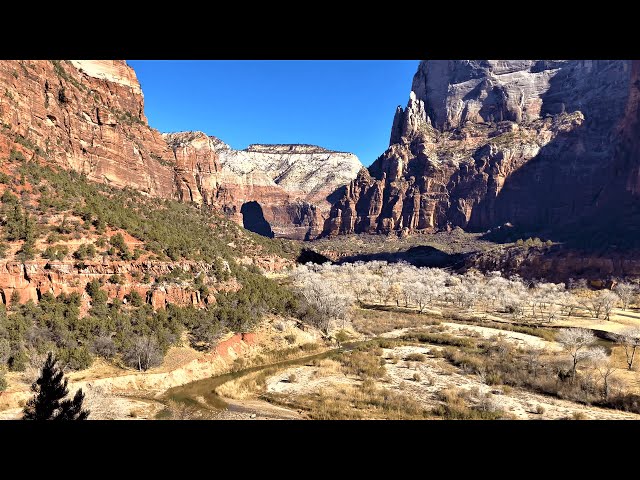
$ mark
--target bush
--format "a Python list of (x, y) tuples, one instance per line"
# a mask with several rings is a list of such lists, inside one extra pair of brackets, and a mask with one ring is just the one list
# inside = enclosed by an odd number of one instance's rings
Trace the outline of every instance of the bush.
[(23, 348), (18, 350), (18, 351), (13, 353), (9, 358), (8, 362), (8, 366), (10, 371), (19, 372), (25, 371), (28, 365), (29, 358)]
[(95, 354), (102, 357), (106, 359), (112, 359), (116, 355), (117, 351), (117, 347), (114, 341), (111, 337), (102, 336), (94, 339), (93, 343), (92, 350)]
[(426, 360), (426, 356), (424, 354), (418, 353), (410, 353), (403, 359), (406, 361), (410, 361), (423, 362)]
[(412, 379), (417, 382), (420, 382), (421, 380), (421, 375), (417, 372), (413, 375)]
[(61, 366), (74, 370), (82, 370), (90, 367), (93, 362), (93, 358), (86, 347), (77, 347), (73, 348), (59, 348), (57, 357), (59, 360)]
[(545, 413), (545, 408), (541, 405), (537, 405), (536, 408), (535, 412), (540, 415)]
[(68, 253), (68, 247), (60, 245), (54, 245), (52, 246), (48, 246), (41, 255), (45, 259), (61, 261), (65, 258)]
[(135, 307), (139, 307), (143, 305), (144, 301), (142, 297), (137, 291), (133, 290), (130, 292), (124, 297), (131, 306)]
[(292, 373), (288, 376), (288, 382), (291, 383), (295, 383), (297, 380), (296, 374)]
[(96, 254), (96, 247), (92, 244), (83, 244), (74, 252), (73, 257), (78, 260), (84, 260), (89, 259), (89, 260), (94, 258)]
[(349, 354), (345, 354), (339, 357), (339, 361), (344, 365), (345, 374), (352, 374), (362, 378), (380, 378), (384, 376), (386, 371), (383, 365), (381, 365), (380, 358), (374, 354), (358, 351), (353, 351)]

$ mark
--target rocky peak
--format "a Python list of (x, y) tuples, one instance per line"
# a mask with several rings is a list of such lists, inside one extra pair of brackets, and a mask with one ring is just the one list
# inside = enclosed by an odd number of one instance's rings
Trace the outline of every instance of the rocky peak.
[(393, 123), (390, 140), (390, 145), (397, 143), (408, 143), (419, 135), (427, 135), (433, 130), (426, 113), (424, 101), (417, 98), (415, 92), (411, 91), (409, 101), (405, 111), (398, 105)]
[(630, 64), (625, 61), (595, 60), (430, 60), (421, 62), (413, 80), (412, 89), (417, 99), (424, 101), (427, 114), (434, 126), (441, 130), (460, 127), (466, 122), (485, 123), (502, 121), (529, 122), (548, 114), (555, 114), (580, 110), (588, 117), (592, 110), (600, 111), (603, 95), (613, 102), (612, 109), (624, 108), (625, 80), (628, 76)]
[[(345, 195), (334, 204), (326, 229), (327, 234), (358, 232), (431, 231), (459, 226), (471, 230), (485, 230), (509, 221), (522, 228), (552, 228), (591, 211), (595, 203), (603, 203), (601, 193), (614, 171), (630, 170), (613, 160), (621, 154), (615, 147), (626, 134), (620, 134), (621, 126), (636, 114), (633, 98), (630, 61), (591, 60), (434, 60), (421, 62), (413, 79), (412, 90), (406, 108), (398, 107), (393, 121), (389, 148), (369, 168), (370, 178), (361, 175), (351, 183)], [(628, 178), (627, 185), (638, 184), (632, 173), (619, 176), (619, 183)], [(627, 127), (622, 133), (636, 130)]]

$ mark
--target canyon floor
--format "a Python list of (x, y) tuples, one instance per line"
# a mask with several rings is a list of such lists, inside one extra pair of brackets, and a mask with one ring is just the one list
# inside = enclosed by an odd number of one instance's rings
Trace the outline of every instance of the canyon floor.
[[(531, 419), (640, 419), (640, 415), (610, 408), (603, 408), (542, 393), (531, 389), (494, 383), (488, 376), (472, 372), (448, 358), (446, 350), (459, 341), (464, 346), (484, 341), (490, 348), (519, 351), (537, 350), (542, 364), (568, 359), (558, 342), (552, 340), (557, 327), (579, 327), (604, 332), (618, 332), (625, 327), (640, 326), (640, 309), (614, 309), (609, 320), (596, 320), (583, 313), (559, 317), (547, 327), (522, 331), (522, 326), (507, 316), (471, 309), (452, 309), (431, 307), (423, 312), (391, 304), (360, 304), (343, 330), (350, 336), (347, 347), (323, 340), (320, 331), (307, 327), (302, 331), (295, 320), (269, 316), (251, 337), (228, 336), (211, 352), (199, 352), (187, 346), (172, 347), (161, 366), (144, 372), (121, 368), (104, 360), (97, 360), (89, 369), (69, 373), (70, 391), (83, 387), (93, 419), (336, 419), (396, 418), (403, 419), (426, 419), (449, 418), (450, 410), (476, 418)], [(38, 373), (34, 368), (25, 372), (8, 374), (9, 388), (0, 395), (0, 419), (20, 419), (22, 407), (30, 395), (29, 386)], [(615, 385), (623, 385), (628, 392), (640, 394), (640, 372), (626, 369), (622, 347), (602, 340), (610, 350), (614, 368)], [(431, 335), (434, 340), (417, 341), (410, 335)], [(196, 383), (202, 383), (197, 391), (189, 388)], [(167, 396), (167, 392), (177, 392), (177, 396)], [(224, 402), (225, 408), (219, 408), (218, 401)], [(216, 397), (213, 405), (208, 395)], [(205, 392), (204, 397), (193, 391)]]

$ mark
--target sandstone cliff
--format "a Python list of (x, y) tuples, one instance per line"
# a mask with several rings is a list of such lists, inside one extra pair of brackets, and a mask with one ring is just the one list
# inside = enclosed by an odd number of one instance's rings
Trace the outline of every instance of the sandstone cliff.
[(307, 239), (320, 235), (331, 206), (328, 197), (337, 189), (345, 185), (354, 178), (362, 165), (356, 156), (349, 153), (337, 152), (310, 145), (250, 145), (246, 150), (235, 150), (222, 141), (201, 132), (182, 132), (162, 135), (173, 150), (178, 164), (184, 164), (183, 159), (206, 158), (206, 173), (192, 165), (190, 171), (195, 172), (195, 181), (188, 189), (197, 191), (205, 203), (220, 205), (229, 216), (250, 229), (251, 216), (262, 216), (275, 235), (288, 238)]
[(0, 61), (0, 86), (4, 92), (0, 100), (0, 119), (3, 127), (0, 133), (0, 155), (7, 157), (16, 142), (28, 147), (34, 154), (39, 153), (55, 164), (86, 174), (88, 178), (118, 187), (128, 186), (147, 194), (169, 198), (175, 197), (177, 179), (171, 151), (158, 132), (148, 126), (143, 109), (144, 105), (140, 86), (132, 69), (122, 61)]
[[(628, 61), (457, 61), (422, 61), (414, 78), (407, 109), (398, 108), (393, 122), (389, 148), (367, 171), (363, 170), (333, 207), (324, 231), (329, 235), (354, 232), (431, 231), (459, 226), (470, 231), (482, 231), (509, 222), (521, 229), (537, 230), (560, 227), (570, 219), (586, 217), (604, 199), (599, 195), (614, 176), (621, 122), (638, 109), (629, 105), (636, 88), (631, 79), (632, 62)], [(632, 174), (620, 176), (633, 185)]]
[(361, 165), (355, 155), (325, 150), (319, 147), (300, 145), (253, 145), (242, 151), (233, 150), (218, 139), (196, 132), (163, 135), (149, 126), (145, 116), (143, 94), (135, 73), (124, 61), (109, 60), (91, 61), (0, 61), (0, 156), (8, 157), (17, 143), (26, 148), (28, 159), (36, 155), (64, 168), (86, 174), (90, 180), (102, 182), (119, 188), (128, 187), (152, 196), (217, 206), (239, 223), (243, 223), (242, 207), (247, 203), (261, 211), (276, 235), (295, 238), (313, 237), (320, 233), (330, 207), (327, 196), (353, 179)]

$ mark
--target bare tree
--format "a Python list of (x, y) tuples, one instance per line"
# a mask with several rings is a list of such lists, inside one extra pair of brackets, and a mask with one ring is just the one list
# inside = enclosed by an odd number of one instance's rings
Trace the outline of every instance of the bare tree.
[(558, 301), (564, 314), (568, 317), (572, 317), (574, 312), (579, 306), (575, 296), (569, 291), (559, 292)]
[(316, 308), (319, 314), (315, 325), (328, 335), (332, 320), (342, 320), (343, 327), (355, 299), (350, 292), (339, 289), (321, 275), (313, 274), (305, 279), (301, 288), (301, 292), (309, 304)]
[(589, 298), (582, 301), (581, 305), (587, 309), (592, 317), (598, 319), (604, 313), (604, 320), (609, 320), (610, 313), (619, 297), (615, 293), (605, 290), (598, 292)]
[(638, 286), (635, 284), (626, 282), (622, 282), (617, 284), (614, 290), (620, 298), (622, 305), (622, 309), (626, 310), (638, 292)]
[(613, 365), (611, 359), (606, 353), (604, 348), (600, 346), (597, 346), (590, 349), (589, 350), (591, 354), (589, 360), (598, 374), (603, 383), (603, 394), (605, 401), (609, 398), (612, 375), (615, 373), (616, 369)]
[(415, 282), (412, 287), (412, 297), (418, 307), (420, 313), (422, 313), (428, 304), (431, 297), (431, 293), (429, 287), (424, 284), (420, 282)]
[(604, 291), (601, 296), (602, 308), (604, 315), (604, 320), (610, 320), (610, 314), (613, 309), (620, 299), (620, 298), (616, 293), (609, 291)]
[(629, 370), (632, 370), (636, 352), (640, 344), (640, 327), (630, 327), (619, 332), (618, 342), (623, 348), (625, 352), (627, 366)]
[(155, 336), (150, 336), (143, 335), (134, 338), (129, 348), (123, 353), (123, 360), (128, 366), (136, 368), (140, 371), (145, 371), (152, 367), (160, 365), (163, 359), (163, 353)]
[(561, 328), (555, 340), (560, 343), (565, 351), (571, 356), (572, 362), (572, 378), (575, 378), (577, 370), (577, 365), (582, 361), (588, 359), (591, 355), (588, 348), (595, 342), (596, 338), (592, 331), (586, 329), (578, 328), (573, 329), (569, 328)]

